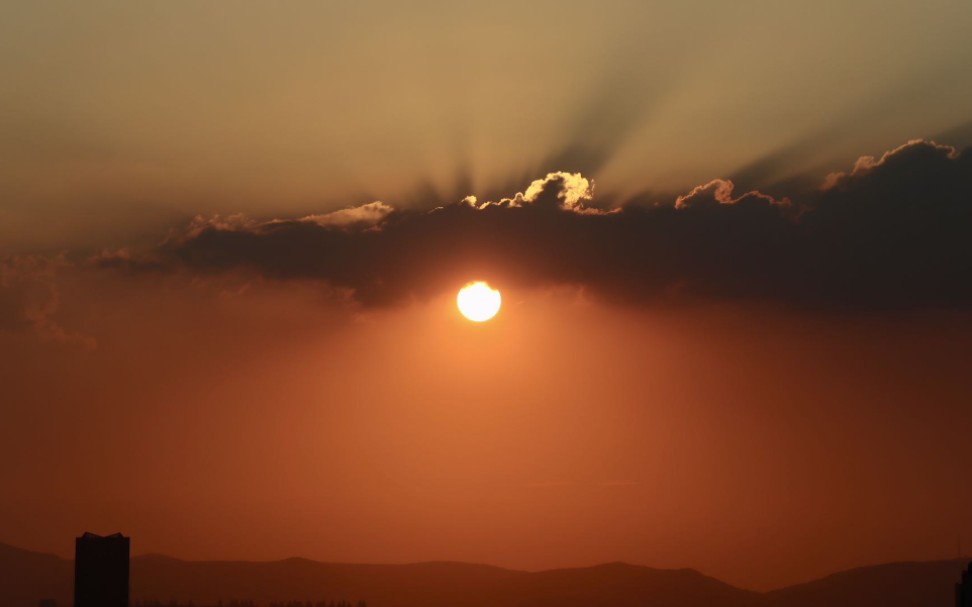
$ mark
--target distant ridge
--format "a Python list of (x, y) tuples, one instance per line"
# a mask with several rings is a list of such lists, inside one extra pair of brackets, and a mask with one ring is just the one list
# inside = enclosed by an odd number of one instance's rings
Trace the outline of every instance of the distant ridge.
[(0, 543), (0, 580), (0, 607), (12, 606), (36, 607), (39, 598), (57, 598), (59, 605), (69, 606), (73, 596), (73, 561), (62, 559), (54, 555), (29, 551)]
[[(367, 600), (369, 607), (627, 607), (650, 605), (660, 607), (807, 607), (953, 607), (954, 586), (967, 560), (895, 563), (852, 569), (813, 581), (765, 593), (742, 590), (692, 569), (663, 570), (617, 562), (587, 567), (528, 572), (460, 562), (430, 562), (400, 565), (324, 563), (302, 558), (265, 562), (227, 561), (186, 561), (155, 553), (132, 558), (132, 600), (195, 601), (198, 606), (236, 599), (251, 599), (258, 604), (289, 600)], [(39, 598), (55, 598), (62, 607), (70, 607), (73, 578), (73, 561), (0, 544), (0, 568), (6, 581), (0, 585), (0, 607), (36, 607)]]
[(931, 606), (954, 607), (955, 597), (955, 585), (959, 580), (962, 571), (968, 563), (968, 558), (947, 561), (903, 562), (856, 568), (830, 575), (820, 579), (770, 592), (766, 595), (774, 600), (776, 605), (791, 607), (809, 607), (821, 605), (858, 605)]

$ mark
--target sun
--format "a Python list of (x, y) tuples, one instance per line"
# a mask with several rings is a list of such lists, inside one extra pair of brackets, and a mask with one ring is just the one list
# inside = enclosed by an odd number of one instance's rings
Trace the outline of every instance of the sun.
[(475, 322), (483, 322), (489, 320), (495, 316), (501, 307), (501, 296), (499, 291), (492, 288), (485, 282), (481, 281), (469, 282), (459, 290), (457, 297), (457, 305), (460, 312), (468, 319)]

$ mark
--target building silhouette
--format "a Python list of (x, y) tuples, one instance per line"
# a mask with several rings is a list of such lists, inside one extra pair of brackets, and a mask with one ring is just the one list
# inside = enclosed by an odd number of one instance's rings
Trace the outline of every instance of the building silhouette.
[(74, 607), (129, 607), (129, 565), (130, 539), (119, 533), (104, 537), (86, 532), (80, 537), (76, 538), (74, 598)]
[(972, 562), (962, 574), (961, 581), (956, 586), (956, 607), (972, 607)]

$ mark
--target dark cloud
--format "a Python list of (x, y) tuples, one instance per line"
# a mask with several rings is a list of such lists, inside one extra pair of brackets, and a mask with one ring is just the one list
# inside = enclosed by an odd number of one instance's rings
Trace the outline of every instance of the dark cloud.
[(593, 185), (579, 174), (553, 173), (511, 198), (483, 203), (472, 198), (426, 211), (398, 211), (379, 203), (335, 213), (284, 221), (256, 222), (241, 218), (196, 220), (187, 232), (146, 256), (106, 256), (97, 263), (139, 270), (185, 269), (207, 273), (247, 270), (275, 279), (310, 279), (348, 290), (361, 305), (380, 305), (427, 297), (474, 277), (527, 286), (569, 284), (581, 286), (605, 298), (631, 302), (757, 299), (825, 309), (844, 308), (888, 309), (972, 305), (972, 247), (968, 247), (972, 218), (972, 153), (917, 140), (877, 158), (861, 158), (851, 172), (829, 175), (819, 191), (796, 198), (775, 198), (755, 191), (739, 193), (730, 180), (713, 180), (665, 204), (602, 210), (593, 206)]
[(810, 284), (819, 284), (818, 297), (850, 300), (876, 306), (910, 307), (928, 304), (966, 306), (972, 303), (972, 248), (968, 245), (972, 231), (972, 147), (959, 154), (954, 148), (916, 140), (887, 153), (881, 158), (861, 157), (851, 172), (830, 174), (826, 179), (819, 199), (804, 221), (806, 246), (815, 255), (804, 262)]

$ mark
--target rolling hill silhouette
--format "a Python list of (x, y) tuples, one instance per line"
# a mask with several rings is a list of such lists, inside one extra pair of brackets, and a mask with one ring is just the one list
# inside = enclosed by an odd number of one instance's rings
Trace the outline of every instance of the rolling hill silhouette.
[(941, 561), (893, 563), (853, 569), (831, 575), (808, 583), (796, 585), (774, 591), (767, 594), (779, 607), (810, 607), (822, 605), (840, 605), (931, 606), (954, 607), (956, 585), (968, 560)]
[(0, 543), (0, 579), (4, 580), (0, 585), (0, 603), (3, 607), (16, 605), (36, 607), (39, 598), (56, 598), (59, 604), (69, 604), (73, 596), (73, 561), (62, 559), (56, 556), (24, 550)]
[[(367, 600), (370, 607), (591, 607), (629, 607), (648, 605), (663, 607), (698, 607), (714, 605), (729, 607), (858, 607), (868, 605), (887, 607), (952, 607), (955, 585), (966, 562), (958, 560), (887, 564), (844, 571), (815, 581), (765, 593), (742, 590), (690, 569), (664, 570), (619, 563), (580, 568), (527, 572), (474, 564), (439, 562), (399, 565), (332, 564), (297, 558), (268, 562), (218, 561), (186, 561), (158, 555), (145, 555), (132, 558), (132, 599), (215, 604), (218, 600), (251, 599), (259, 604), (287, 600)], [(35, 607), (40, 597), (55, 598), (60, 605), (70, 605), (73, 580), (73, 561), (0, 544), (0, 569), (7, 581), (0, 588), (0, 607)]]

